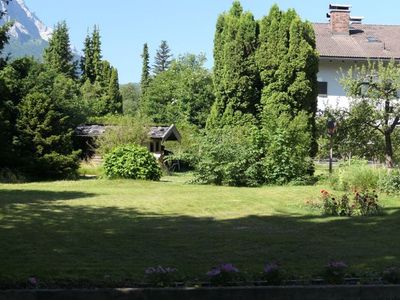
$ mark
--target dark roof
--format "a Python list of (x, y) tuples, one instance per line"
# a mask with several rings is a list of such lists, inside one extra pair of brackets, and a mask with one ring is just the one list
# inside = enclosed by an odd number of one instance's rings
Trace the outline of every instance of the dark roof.
[(180, 141), (181, 137), (178, 131), (175, 126), (176, 125), (173, 125), (169, 126), (164, 126), (150, 127), (149, 135), (151, 138), (158, 139), (162, 139), (162, 141), (173, 140)]
[(93, 137), (103, 135), (106, 129), (106, 126), (100, 125), (80, 125), (82, 126), (78, 126), (75, 130), (75, 134), (78, 136), (88, 136)]
[[(169, 126), (160, 126), (150, 127), (150, 130), (148, 134), (150, 138), (161, 139), (163, 142), (168, 140), (177, 141), (181, 140), (180, 134), (175, 125)], [(89, 137), (94, 137), (101, 136), (108, 128), (112, 128), (116, 126), (93, 125), (81, 125), (76, 128), (75, 131), (76, 136)]]
[(351, 25), (350, 34), (331, 34), (330, 23), (314, 23), (313, 25), (316, 35), (317, 49), (321, 58), (336, 58), (375, 59), (400, 59), (400, 25), (379, 25), (357, 24)]

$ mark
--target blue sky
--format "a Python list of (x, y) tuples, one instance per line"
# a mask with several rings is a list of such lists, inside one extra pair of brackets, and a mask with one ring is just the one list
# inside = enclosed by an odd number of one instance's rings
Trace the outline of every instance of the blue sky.
[[(175, 56), (186, 53), (205, 53), (208, 60), (206, 67), (212, 68), (212, 53), (215, 21), (220, 13), (229, 9), (233, 0), (87, 0), (24, 0), (28, 7), (47, 25), (51, 27), (59, 21), (65, 20), (69, 27), (72, 44), (81, 51), (86, 32), (95, 25), (99, 25), (102, 38), (103, 57), (108, 60), (118, 69), (121, 83), (140, 82), (141, 67), (142, 61), (140, 57), (144, 42), (148, 43), (152, 59), (161, 41), (166, 40)], [(267, 14), (272, 4), (277, 3), (281, 9), (295, 8), (302, 18), (315, 22), (326, 22), (326, 15), (330, 1), (312, 0), (283, 0), (279, 1), (259, 0), (242, 0), (241, 2), (245, 10), (251, 11), (257, 19)], [(352, 16), (365, 16), (364, 23), (375, 24), (400, 24), (400, 1), (393, 0), (377, 2), (358, 0), (351, 1), (335, 1), (334, 3), (348, 4), (352, 5)]]

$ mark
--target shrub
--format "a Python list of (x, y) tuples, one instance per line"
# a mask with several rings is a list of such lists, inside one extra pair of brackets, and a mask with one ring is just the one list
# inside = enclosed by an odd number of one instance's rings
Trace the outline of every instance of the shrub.
[(379, 189), (384, 192), (389, 193), (399, 193), (400, 191), (400, 170), (398, 169), (394, 169), (389, 172), (380, 178), (379, 183)]
[(104, 155), (110, 152), (116, 147), (128, 144), (135, 144), (144, 146), (148, 143), (149, 121), (147, 118), (138, 114), (134, 116), (111, 116), (100, 118), (94, 118), (95, 123), (105, 124), (110, 125), (107, 129), (105, 133), (96, 140), (97, 149), (98, 154)]
[(110, 178), (142, 179), (149, 180), (159, 180), (161, 177), (161, 169), (155, 158), (146, 148), (132, 144), (117, 147), (105, 156), (104, 165), (105, 175)]
[(344, 262), (340, 261), (332, 261), (328, 263), (328, 264), (325, 268), (323, 275), (324, 280), (329, 284), (343, 284), (346, 273), (347, 267), (348, 267)]
[(234, 127), (227, 127), (210, 131), (207, 134), (202, 140), (200, 152), (200, 160), (197, 166), (195, 182), (207, 184), (238, 186), (256, 186), (262, 184), (264, 181), (262, 170), (262, 148), (258, 148), (258, 143), (257, 136), (258, 132), (256, 128), (249, 126), (238, 126)]
[(164, 287), (171, 286), (173, 283), (177, 281), (177, 270), (176, 268), (157, 266), (159, 267), (150, 267), (145, 270), (145, 279), (146, 281), (154, 286), (160, 287)]
[(233, 264), (229, 263), (225, 263), (218, 266), (214, 267), (208, 272), (207, 271), (207, 276), (208, 276), (212, 285), (220, 286), (224, 286), (229, 285), (236, 281), (240, 279), (239, 273), (239, 269), (236, 268)]
[(378, 195), (374, 192), (376, 191), (370, 192), (367, 191), (363, 193), (356, 193), (355, 196), (355, 204), (360, 215), (364, 216), (381, 214), (380, 213), (382, 212), (382, 208), (379, 204), (378, 199)]
[(264, 267), (262, 278), (263, 280), (267, 281), (268, 284), (275, 285), (279, 285), (282, 283), (283, 279), (283, 275), (280, 268), (278, 264), (274, 262), (270, 262), (272, 263), (267, 263)]
[(337, 216), (351, 216), (353, 213), (353, 209), (354, 207), (350, 205), (350, 201), (347, 195), (342, 195), (344, 196), (335, 198), (335, 196), (330, 194), (327, 190), (322, 190), (321, 193), (321, 197), (323, 204), (323, 208), (324, 214), (328, 215)]
[(356, 215), (367, 216), (381, 214), (382, 212), (382, 208), (379, 203), (378, 199), (378, 195), (373, 191), (372, 193), (367, 191), (363, 193), (355, 193), (353, 201), (351, 203), (349, 196), (345, 194), (339, 197), (336, 197), (325, 190), (321, 190), (321, 194), (320, 197), (322, 201), (322, 207), (324, 214), (334, 216), (349, 216)]
[(374, 168), (368, 165), (367, 161), (363, 160), (353, 159), (350, 161), (348, 161), (338, 167), (335, 171), (331, 178), (331, 186), (335, 189), (345, 191), (363, 191), (369, 189), (377, 189), (379, 180), (382, 174), (382, 170)]
[(384, 283), (395, 284), (399, 284), (400, 282), (400, 269), (396, 267), (390, 267), (383, 271), (382, 275), (382, 279)]

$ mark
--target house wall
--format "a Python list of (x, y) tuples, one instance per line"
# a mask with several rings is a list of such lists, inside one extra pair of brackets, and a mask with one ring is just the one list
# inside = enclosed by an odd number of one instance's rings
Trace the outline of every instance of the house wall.
[(319, 82), (328, 82), (327, 91), (328, 96), (318, 96), (318, 110), (324, 110), (327, 106), (335, 108), (347, 108), (349, 105), (349, 101), (346, 95), (344, 90), (339, 82), (342, 75), (347, 73), (350, 67), (363, 63), (352, 60), (332, 60), (320, 59), (319, 68), (319, 72), (317, 76)]

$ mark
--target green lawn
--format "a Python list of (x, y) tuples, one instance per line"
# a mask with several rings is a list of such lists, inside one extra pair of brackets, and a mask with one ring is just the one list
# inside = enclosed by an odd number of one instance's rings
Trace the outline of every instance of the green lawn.
[(122, 280), (129, 278), (140, 280), (146, 267), (158, 265), (177, 267), (182, 273), (192, 277), (202, 277), (215, 263), (232, 262), (241, 269), (253, 272), (261, 271), (266, 260), (277, 260), (292, 275), (308, 277), (317, 274), (330, 259), (342, 259), (350, 265), (353, 272), (360, 274), (383, 270), (386, 266), (400, 265), (400, 198), (381, 196), (382, 202), (385, 206), (385, 216), (344, 218), (322, 217), (305, 205), (305, 201), (317, 197), (322, 187), (282, 187), (238, 188), (190, 185), (184, 183), (186, 177), (166, 177), (160, 182), (91, 180), (67, 181), (21, 184), (0, 184), (0, 282), (22, 281), (33, 275), (44, 280)]

